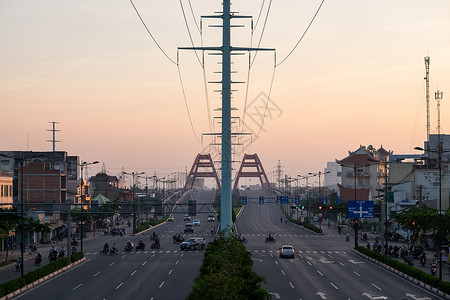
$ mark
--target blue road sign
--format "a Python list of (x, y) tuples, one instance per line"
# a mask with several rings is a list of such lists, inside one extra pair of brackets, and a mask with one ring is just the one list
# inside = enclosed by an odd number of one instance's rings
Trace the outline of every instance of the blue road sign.
[(348, 201), (348, 218), (373, 218), (374, 216), (374, 202), (372, 201)]
[(289, 197), (287, 196), (281, 196), (280, 201), (281, 204), (288, 204), (289, 202)]
[(259, 196), (259, 204), (262, 205), (264, 204), (264, 197), (263, 196)]
[(300, 197), (299, 196), (295, 196), (295, 204), (300, 204)]
[(337, 204), (341, 204), (341, 196), (337, 196)]
[(247, 205), (247, 196), (243, 196), (242, 199), (242, 205)]
[(327, 196), (322, 196), (322, 204), (326, 205), (327, 203)]

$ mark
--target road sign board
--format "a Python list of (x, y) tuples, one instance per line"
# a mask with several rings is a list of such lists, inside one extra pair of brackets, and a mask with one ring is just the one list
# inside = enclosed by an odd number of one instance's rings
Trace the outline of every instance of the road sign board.
[(341, 204), (341, 196), (337, 196), (337, 204)]
[(323, 217), (323, 213), (321, 212), (319, 212), (318, 215), (320, 218)]
[(295, 196), (295, 204), (300, 204), (300, 197), (299, 196)]
[(277, 204), (281, 204), (281, 196), (277, 196), (276, 202)]
[(319, 217), (318, 220), (319, 223), (322, 223), (323, 219), (322, 217)]
[(262, 205), (264, 204), (264, 197), (263, 196), (259, 196), (259, 204)]
[(287, 196), (281, 196), (280, 199), (280, 203), (283, 204), (288, 204), (289, 202), (289, 197)]
[(374, 216), (374, 202), (372, 201), (348, 201), (348, 217), (351, 218), (373, 218)]
[(326, 206), (327, 202), (327, 196), (322, 196), (322, 204), (325, 204)]
[(242, 199), (242, 205), (247, 205), (247, 196), (243, 196)]

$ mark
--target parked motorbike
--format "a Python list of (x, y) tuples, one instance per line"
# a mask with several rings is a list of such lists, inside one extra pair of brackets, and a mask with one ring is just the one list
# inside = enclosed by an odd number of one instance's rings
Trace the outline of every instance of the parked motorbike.
[(432, 275), (436, 275), (437, 269), (437, 267), (435, 263), (430, 266), (430, 271)]
[(413, 256), (412, 255), (408, 255), (405, 259), (405, 262), (408, 263), (409, 266), (413, 266), (414, 264)]

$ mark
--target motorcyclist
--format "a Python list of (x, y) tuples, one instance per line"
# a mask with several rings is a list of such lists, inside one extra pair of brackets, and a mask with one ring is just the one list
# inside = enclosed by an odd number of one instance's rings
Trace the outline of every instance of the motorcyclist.
[(22, 261), (20, 257), (16, 260), (16, 271), (19, 271), (21, 267), (22, 263)]
[(144, 246), (144, 243), (141, 241), (143, 240), (139, 240), (138, 245), (139, 249), (140, 248)]
[(116, 252), (117, 251), (116, 244), (114, 243), (112, 248), (111, 251), (112, 252)]
[(350, 233), (347, 232), (346, 235), (346, 241), (348, 242), (350, 239)]
[(130, 240), (129, 240), (126, 245), (127, 248), (130, 249), (132, 248), (132, 244), (131, 244)]
[(156, 235), (154, 242), (154, 243), (156, 246), (160, 245), (159, 237), (157, 236)]
[(158, 236), (156, 232), (157, 231), (153, 231), (153, 234), (152, 234), (155, 239), (157, 236)]
[(103, 247), (103, 251), (104, 253), (108, 253), (109, 251), (109, 246), (107, 242), (106, 242)]
[(268, 240), (271, 241), (273, 241), (273, 238), (269, 232)]

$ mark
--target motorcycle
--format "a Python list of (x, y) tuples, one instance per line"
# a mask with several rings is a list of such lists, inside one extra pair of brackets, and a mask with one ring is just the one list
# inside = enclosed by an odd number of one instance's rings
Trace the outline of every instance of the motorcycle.
[(124, 249), (124, 252), (127, 253), (132, 252), (133, 250), (133, 245), (131, 242), (131, 245), (127, 245)]
[(78, 246), (78, 241), (77, 241), (74, 239), (72, 239), (71, 244), (73, 246)]
[(160, 242), (157, 240), (156, 240), (152, 243), (151, 248), (151, 249), (155, 249), (155, 248), (159, 249), (160, 247)]
[(136, 251), (140, 250), (144, 251), (145, 249), (145, 243), (144, 244), (143, 242), (139, 244), (138, 242), (138, 245), (136, 247)]
[(117, 250), (114, 246), (109, 252), (110, 255), (117, 255), (118, 253), (118, 248)]
[(56, 250), (53, 250), (49, 253), (48, 258), (50, 262), (55, 261), (57, 260), (58, 256), (58, 254)]
[(350, 241), (350, 236), (346, 236), (346, 237), (345, 241), (348, 242)]
[(158, 236), (157, 234), (155, 235), (152, 234), (150, 238), (150, 240), (154, 240), (159, 237)]
[(174, 235), (173, 238), (173, 243), (176, 244), (184, 242), (185, 239), (180, 235)]
[(74, 246), (72, 246), (71, 253), (74, 254), (77, 252), (77, 248)]
[(265, 243), (275, 243), (276, 241), (277, 240), (273, 237), (266, 237), (265, 239)]
[(35, 266), (39, 266), (41, 262), (41, 256), (36, 256), (34, 263)]
[(102, 248), (100, 251), (100, 255), (107, 255), (109, 252), (110, 251), (105, 248)]
[(58, 258), (64, 258), (65, 254), (65, 253), (62, 249), (59, 253)]
[(21, 259), (19, 259), (21, 258), (17, 259), (15, 267), (16, 267), (16, 271), (20, 271), (22, 263)]
[(437, 267), (436, 264), (432, 264), (430, 267), (430, 271), (432, 275), (435, 275), (437, 271)]
[(35, 253), (37, 250), (37, 245), (36, 244), (32, 244), (31, 246), (30, 244), (30, 254)]
[(405, 259), (405, 262), (408, 263), (409, 266), (413, 266), (414, 264), (413, 256), (412, 255), (408, 255)]
[(426, 259), (422, 257), (421, 259), (420, 257), (420, 263), (422, 267), (426, 264)]

